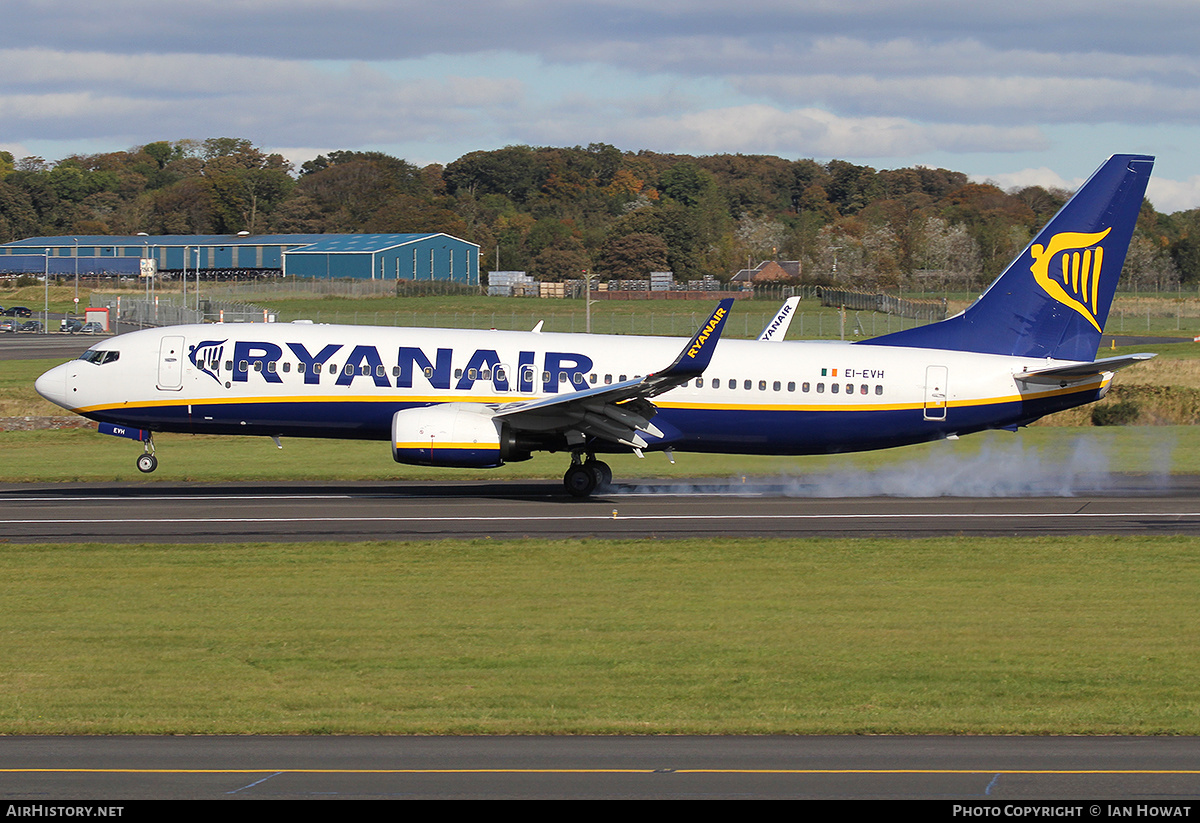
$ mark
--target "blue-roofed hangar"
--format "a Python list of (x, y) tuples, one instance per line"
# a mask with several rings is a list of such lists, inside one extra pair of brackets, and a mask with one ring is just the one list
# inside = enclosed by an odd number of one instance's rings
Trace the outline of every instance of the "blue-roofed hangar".
[[(85, 261), (101, 269), (107, 259), (113, 262), (113, 271), (127, 269), (115, 263), (143, 259), (153, 260), (161, 272), (199, 271), (226, 275), (241, 272), (271, 273), (291, 277), (330, 279), (344, 278), (456, 282), (465, 285), (479, 285), (479, 246), (443, 233), (424, 234), (251, 235), (76, 236), (38, 237), (0, 244), (0, 274), (15, 271), (43, 271), (43, 266), (52, 273), (69, 273), (76, 262), (81, 272)], [(32, 256), (38, 259), (36, 267), (29, 266), (30, 260), (19, 261), (11, 258)]]

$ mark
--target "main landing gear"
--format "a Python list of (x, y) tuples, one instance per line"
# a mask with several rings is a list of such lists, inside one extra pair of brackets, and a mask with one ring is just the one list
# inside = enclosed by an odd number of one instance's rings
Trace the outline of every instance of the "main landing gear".
[(563, 479), (565, 489), (572, 497), (583, 498), (588, 496), (598, 489), (604, 490), (612, 484), (612, 472), (610, 467), (602, 461), (596, 460), (594, 454), (587, 454), (586, 459), (579, 453), (572, 453), (572, 463), (567, 470)]

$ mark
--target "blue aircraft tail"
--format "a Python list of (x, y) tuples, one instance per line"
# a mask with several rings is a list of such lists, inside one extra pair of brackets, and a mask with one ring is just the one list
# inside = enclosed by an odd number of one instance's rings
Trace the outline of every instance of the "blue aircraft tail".
[(889, 345), (1083, 361), (1091, 361), (1095, 357), (1155, 158), (1138, 155), (1115, 155), (1105, 162), (1035, 237), (1031, 243), (966, 311), (943, 321), (863, 341), (858, 345)]

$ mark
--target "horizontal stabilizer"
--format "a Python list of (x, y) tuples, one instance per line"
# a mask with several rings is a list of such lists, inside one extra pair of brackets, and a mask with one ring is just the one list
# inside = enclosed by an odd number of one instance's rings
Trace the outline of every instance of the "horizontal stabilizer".
[(1077, 382), (1092, 379), (1105, 373), (1111, 373), (1150, 359), (1157, 355), (1152, 353), (1140, 353), (1127, 356), (1106, 358), (1088, 363), (1080, 363), (1067, 366), (1025, 371), (1016, 374), (1016, 378), (1024, 382), (1035, 383), (1056, 384), (1066, 382)]

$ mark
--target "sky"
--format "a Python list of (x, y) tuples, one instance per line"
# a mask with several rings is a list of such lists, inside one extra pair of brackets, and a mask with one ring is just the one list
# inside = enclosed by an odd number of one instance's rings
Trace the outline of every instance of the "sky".
[(569, 146), (608, 143), (622, 149), (698, 155), (733, 153), (848, 161), (884, 169), (921, 165), (947, 168), (1008, 188), (1032, 184), (1074, 189), (1112, 153), (1146, 153), (1158, 157), (1147, 196), (1161, 213), (1200, 207), (1200, 4), (1193, 0), (1013, 0), (989, 3), (882, 0), (466, 0), (447, 2), (396, 0), (105, 0), (6, 0), (0, 29), (0, 150), (57, 161), (71, 155), (123, 150), (160, 140), (239, 137), (299, 163), (331, 150), (377, 150), (423, 165), (450, 162), (468, 152), (512, 145)]

